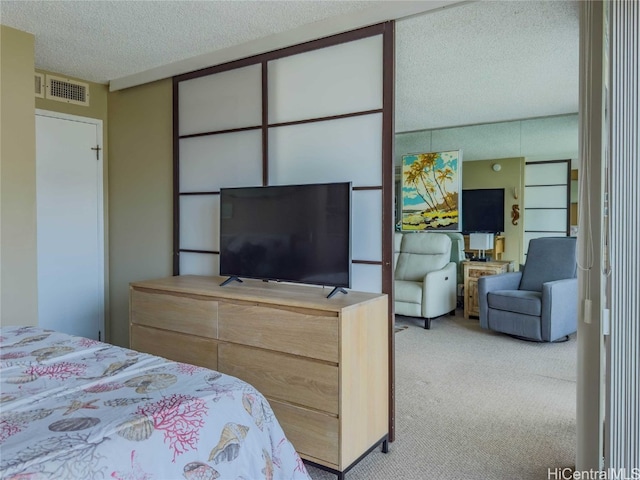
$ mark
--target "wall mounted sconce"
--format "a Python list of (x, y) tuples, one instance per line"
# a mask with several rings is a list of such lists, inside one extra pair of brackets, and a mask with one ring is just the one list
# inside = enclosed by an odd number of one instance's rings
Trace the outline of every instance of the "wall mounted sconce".
[(499, 172), (501, 169), (502, 168), (500, 164), (497, 163), (492, 165), (492, 170), (495, 172)]
[(518, 199), (518, 189), (517, 187), (513, 187), (512, 191), (514, 199)]

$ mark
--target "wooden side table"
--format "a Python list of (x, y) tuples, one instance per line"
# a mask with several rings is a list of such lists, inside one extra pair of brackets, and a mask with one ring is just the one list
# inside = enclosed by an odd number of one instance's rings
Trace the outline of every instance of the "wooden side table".
[(488, 262), (470, 261), (463, 261), (464, 285), (464, 318), (467, 319), (471, 316), (479, 316), (478, 285), (478, 278), (489, 275), (494, 275), (513, 271), (514, 261), (505, 261), (497, 260)]

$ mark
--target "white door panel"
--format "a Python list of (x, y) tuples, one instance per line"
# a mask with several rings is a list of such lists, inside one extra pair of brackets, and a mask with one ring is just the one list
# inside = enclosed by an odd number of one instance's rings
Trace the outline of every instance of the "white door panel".
[(39, 326), (95, 339), (104, 331), (104, 263), (102, 197), (102, 158), (97, 159), (95, 147), (101, 143), (100, 135), (101, 127), (98, 123), (92, 123), (38, 114), (36, 118), (37, 241), (38, 271), (38, 298)]
[(532, 238), (563, 236), (569, 235), (568, 226), (569, 205), (570, 201), (569, 194), (569, 181), (571, 164), (570, 160), (527, 162), (525, 168), (524, 223), (525, 228), (524, 235), (524, 247), (523, 251), (526, 259), (529, 242)]

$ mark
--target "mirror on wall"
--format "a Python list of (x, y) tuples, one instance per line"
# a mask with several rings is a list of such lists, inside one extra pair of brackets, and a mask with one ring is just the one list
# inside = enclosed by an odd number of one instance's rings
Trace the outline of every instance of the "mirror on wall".
[[(453, 150), (462, 150), (462, 184), (476, 168), (466, 168), (473, 163), (518, 158), (526, 162), (578, 158), (578, 123), (579, 7), (577, 2), (470, 2), (400, 20), (396, 24), (396, 106), (395, 111), (396, 221), (400, 210), (401, 186), (399, 166), (403, 155)], [(511, 252), (514, 260), (520, 262), (524, 243), (524, 168), (520, 180), (504, 186), (519, 190), (521, 198), (505, 197), (506, 223), (517, 231), (510, 233), (519, 247)], [(502, 170), (485, 172), (486, 186), (474, 184), (474, 188), (495, 188), (494, 184), (510, 172), (504, 160)], [(518, 217), (518, 225), (511, 225), (512, 210)]]
[(578, 217), (579, 219), (578, 206), (579, 193), (578, 170), (574, 169), (571, 170), (570, 185), (570, 236), (577, 236), (578, 230)]

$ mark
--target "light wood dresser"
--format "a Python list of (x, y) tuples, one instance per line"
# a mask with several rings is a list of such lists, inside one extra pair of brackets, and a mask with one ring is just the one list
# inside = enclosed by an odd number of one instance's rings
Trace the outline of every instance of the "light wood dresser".
[(206, 367), (241, 378), (254, 386), (267, 397), (285, 433), (303, 459), (336, 473), (340, 477), (367, 453), (380, 444), (386, 452), (388, 435), (388, 346), (387, 295), (351, 291), (326, 299), (329, 290), (317, 287), (251, 280), (219, 287), (224, 278), (187, 275), (132, 283), (130, 287), (130, 348), (178, 361)]
[(494, 261), (483, 262), (477, 261), (463, 261), (464, 285), (464, 318), (467, 319), (471, 316), (479, 316), (478, 286), (478, 278), (489, 275), (494, 275), (513, 271), (514, 262), (510, 261), (501, 261), (498, 260)]

